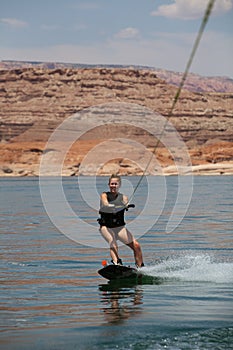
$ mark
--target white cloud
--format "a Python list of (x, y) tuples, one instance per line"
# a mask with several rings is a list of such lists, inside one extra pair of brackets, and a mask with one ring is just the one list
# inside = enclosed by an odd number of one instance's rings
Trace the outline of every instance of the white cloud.
[(1, 17), (0, 22), (14, 28), (23, 28), (28, 26), (28, 23), (25, 22), (14, 18), (2, 18)]
[(222, 13), (230, 11), (233, 7), (233, 0), (216, 0), (215, 2), (214, 9), (214, 13), (217, 14), (222, 14)]
[[(155, 37), (151, 40), (142, 40), (142, 38), (135, 40), (129, 40), (113, 39), (101, 44), (92, 45), (67, 45), (26, 48), (12, 48), (0, 47), (1, 57), (2, 60), (23, 60), (61, 62), (66, 62), (96, 64), (112, 64), (145, 65), (170, 70), (183, 72), (186, 66), (194, 40), (193, 34), (189, 33), (173, 33), (157, 32)], [(190, 70), (191, 72), (206, 76), (223, 75), (233, 78), (233, 68), (232, 64), (233, 48), (231, 44), (232, 36), (224, 33), (206, 31), (199, 46)]]
[(138, 29), (132, 27), (128, 27), (123, 29), (115, 35), (116, 38), (121, 39), (130, 39), (137, 38), (139, 37), (139, 33)]
[[(163, 5), (159, 6), (157, 10), (150, 13), (153, 16), (162, 16), (170, 18), (175, 18), (188, 20), (189, 19), (196, 19), (202, 17), (208, 4), (209, 0), (173, 0), (173, 3), (168, 5)], [(231, 10), (233, 6), (233, 0), (216, 0), (213, 9), (213, 14), (218, 15)]]

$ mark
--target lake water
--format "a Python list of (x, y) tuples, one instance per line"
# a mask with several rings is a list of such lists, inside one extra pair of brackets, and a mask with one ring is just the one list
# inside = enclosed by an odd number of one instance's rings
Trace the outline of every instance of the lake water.
[[(88, 236), (88, 225), (96, 230), (96, 236), (100, 237), (96, 221), (97, 213), (89, 204), (85, 206), (78, 190), (77, 178), (63, 178), (64, 192), (74, 211), (80, 218), (88, 223), (86, 231), (79, 225), (75, 224), (80, 243), (68, 239), (50, 220), (42, 204), (38, 178), (0, 178), (1, 194), (1, 256), (0, 267), (1, 275), (0, 296), (1, 310), (0, 339), (1, 349), (8, 350), (23, 349), (79, 350), (142, 349), (212, 349), (233, 349), (233, 197), (233, 176), (205, 176), (195, 177), (191, 202), (183, 221), (171, 232), (165, 229), (177, 194), (177, 176), (166, 178), (166, 196), (162, 208), (155, 206), (158, 201), (162, 202), (160, 195), (154, 197), (155, 211), (151, 208), (144, 216), (141, 212), (140, 229), (149, 222), (156, 221), (139, 240), (142, 246), (146, 266), (143, 270), (144, 274), (152, 278), (143, 284), (120, 284), (110, 283), (99, 276), (97, 272), (103, 259), (109, 259), (108, 249), (82, 244), (82, 237)], [(138, 211), (145, 202), (146, 190), (143, 182), (134, 199), (137, 208), (127, 213), (128, 221), (133, 220)], [(121, 246), (120, 251), (123, 262), (133, 265), (132, 252), (126, 247)], [(98, 178), (98, 191), (106, 189), (107, 178)], [(161, 178), (154, 177), (154, 187), (159, 194)], [(132, 188), (137, 182), (138, 178), (129, 178)], [(91, 179), (87, 177), (83, 179), (87, 187)], [(55, 180), (48, 179), (48, 190)], [(64, 217), (67, 226), (70, 218)], [(56, 213), (61, 219), (63, 213)]]

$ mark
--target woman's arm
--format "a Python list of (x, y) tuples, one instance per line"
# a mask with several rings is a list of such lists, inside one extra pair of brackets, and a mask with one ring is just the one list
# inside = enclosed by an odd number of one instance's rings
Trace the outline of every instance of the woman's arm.
[(110, 208), (114, 207), (114, 204), (111, 204), (108, 202), (107, 195), (105, 192), (103, 192), (100, 197), (101, 205), (102, 210), (104, 208)]
[(101, 198), (100, 196), (102, 206), (108, 206), (109, 204), (107, 197), (107, 195), (105, 192), (101, 194)]
[(128, 204), (128, 197), (125, 195), (123, 195), (123, 204), (126, 205)]

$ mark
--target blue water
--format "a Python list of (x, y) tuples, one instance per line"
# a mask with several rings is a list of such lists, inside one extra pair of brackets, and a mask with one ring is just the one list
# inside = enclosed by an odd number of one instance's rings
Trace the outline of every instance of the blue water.
[[(155, 219), (155, 223), (139, 240), (142, 246), (146, 266), (143, 270), (144, 274), (153, 278), (142, 284), (111, 284), (99, 276), (97, 272), (103, 259), (109, 259), (108, 250), (78, 243), (67, 238), (50, 220), (45, 210), (40, 195), (38, 178), (0, 178), (1, 198), (1, 208), (0, 225), (1, 235), (0, 288), (0, 341), (1, 349), (51, 349), (56, 350), (85, 349), (133, 349), (137, 350), (142, 349), (233, 349), (233, 232), (232, 223), (233, 199), (233, 176), (203, 176), (194, 178), (194, 185), (191, 203), (183, 220), (173, 232), (166, 231), (167, 223), (174, 205), (177, 191), (177, 177), (166, 177), (166, 197), (160, 213), (151, 211), (147, 212), (145, 220)], [(96, 235), (99, 235), (96, 221), (97, 213), (90, 205), (85, 205), (77, 188), (77, 178), (64, 178), (63, 182), (64, 192), (76, 215), (96, 229)], [(143, 182), (134, 199), (137, 208), (126, 215), (131, 221), (145, 203), (146, 186)], [(127, 264), (133, 264), (132, 252), (126, 247), (121, 246), (120, 250), (123, 261)], [(98, 178), (97, 183), (98, 191), (106, 189), (106, 178)], [(76, 229), (79, 238), (88, 233), (81, 230), (77, 224)], [(155, 177), (153, 181), (159, 192), (160, 177)], [(134, 187), (138, 178), (128, 178)], [(48, 188), (54, 183), (51, 178), (48, 182)], [(91, 178), (85, 178), (87, 187)], [(158, 201), (162, 198), (158, 197), (153, 200)]]

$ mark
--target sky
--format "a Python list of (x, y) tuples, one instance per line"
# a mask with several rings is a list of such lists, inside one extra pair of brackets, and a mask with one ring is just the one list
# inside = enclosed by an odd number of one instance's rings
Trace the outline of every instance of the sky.
[[(0, 0), (0, 60), (14, 60), (98, 64), (140, 65), (181, 72), (185, 69), (207, 5), (210, 0), (37, 0)], [(208, 21), (199, 46), (189, 72), (205, 76), (225, 76), (233, 78), (233, 0), (215, 0), (214, 8)]]

